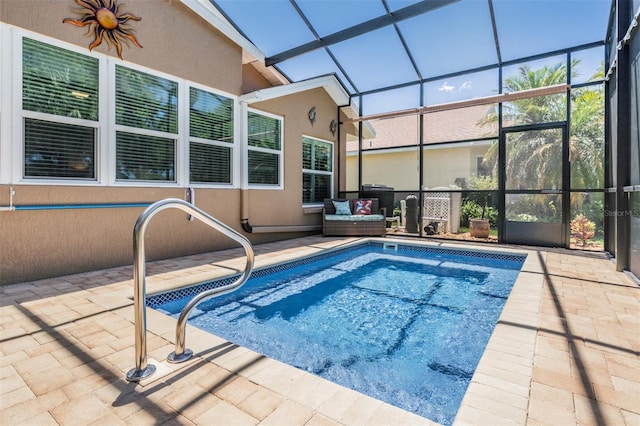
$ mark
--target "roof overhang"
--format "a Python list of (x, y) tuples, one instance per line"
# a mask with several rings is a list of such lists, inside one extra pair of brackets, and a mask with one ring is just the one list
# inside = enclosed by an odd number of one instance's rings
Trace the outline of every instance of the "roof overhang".
[(242, 65), (251, 64), (270, 84), (279, 85), (290, 83), (285, 77), (273, 67), (269, 67), (265, 66), (265, 55), (252, 43), (237, 30), (219, 11), (209, 0), (179, 0), (185, 5), (228, 38), (242, 49)]
[(319, 88), (323, 88), (338, 106), (349, 106), (350, 96), (334, 75), (323, 76), (275, 87), (266, 88), (245, 94), (240, 97), (240, 102), (252, 103), (264, 101), (298, 93)]
[[(319, 88), (323, 88), (331, 98), (347, 117), (352, 122), (358, 115), (358, 109), (345, 89), (335, 75), (331, 74), (284, 85), (261, 89), (241, 96), (239, 100), (248, 104), (265, 101)], [(375, 138), (375, 131), (368, 122), (363, 122), (363, 137), (368, 138)]]
[[(256, 102), (272, 99), (321, 87), (325, 89), (334, 102), (340, 107), (349, 120), (354, 120), (359, 115), (357, 106), (350, 100), (350, 96), (344, 87), (334, 75), (327, 75), (298, 82), (292, 83), (274, 67), (265, 65), (265, 55), (230, 23), (224, 15), (208, 0), (179, 0), (186, 6), (227, 37), (242, 49), (242, 65), (252, 65), (273, 87), (254, 91), (241, 96), (240, 100), (250, 104)], [(375, 133), (369, 124), (365, 122), (364, 131), (368, 138), (375, 137)]]
[(238, 31), (229, 22), (212, 4), (209, 0), (179, 0), (184, 4), (221, 32), (244, 50), (251, 54), (255, 58), (263, 63), (265, 60), (265, 55)]

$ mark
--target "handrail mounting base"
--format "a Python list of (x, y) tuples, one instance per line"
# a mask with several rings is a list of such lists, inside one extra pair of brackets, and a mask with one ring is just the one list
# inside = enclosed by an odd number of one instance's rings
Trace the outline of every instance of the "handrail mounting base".
[(143, 369), (139, 370), (137, 368), (133, 368), (126, 374), (127, 381), (132, 382), (139, 382), (155, 373), (156, 369), (155, 365), (149, 364)]
[(177, 355), (175, 351), (170, 353), (167, 358), (167, 361), (170, 363), (175, 364), (184, 362), (190, 359), (193, 355), (193, 351), (189, 349), (185, 349), (185, 350), (182, 354), (178, 355)]

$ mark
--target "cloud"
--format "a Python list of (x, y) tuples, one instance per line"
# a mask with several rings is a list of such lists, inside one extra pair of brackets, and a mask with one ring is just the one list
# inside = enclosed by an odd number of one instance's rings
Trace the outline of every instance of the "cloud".
[(448, 85), (449, 84), (445, 81), (442, 86), (437, 89), (440, 91), (449, 92), (454, 90), (455, 88), (454, 86)]
[(467, 90), (473, 89), (472, 88), (472, 82), (470, 81), (466, 81), (459, 87), (458, 91)]

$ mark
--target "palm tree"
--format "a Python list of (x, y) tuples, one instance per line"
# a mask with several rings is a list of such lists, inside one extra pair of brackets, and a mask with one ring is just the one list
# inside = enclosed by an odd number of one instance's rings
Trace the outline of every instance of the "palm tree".
[[(511, 134), (509, 144), (506, 171), (510, 179), (508, 189), (527, 188), (544, 188), (553, 183), (561, 181), (561, 147), (554, 132), (538, 131)], [(518, 100), (503, 103), (503, 125), (524, 125), (548, 122), (562, 121), (566, 120), (566, 95), (556, 94)], [(552, 66), (544, 66), (538, 69), (533, 69), (527, 65), (520, 66), (516, 75), (505, 79), (504, 86), (506, 92), (515, 92), (566, 83), (567, 79), (567, 66), (563, 62)], [(485, 155), (485, 163), (496, 165), (493, 173), (497, 175), (497, 163), (498, 147), (496, 142)], [(490, 125), (495, 126), (498, 120), (498, 111), (485, 116), (478, 124), (482, 126)], [(575, 72), (578, 61), (573, 61), (572, 68)]]
[[(571, 187), (577, 189), (590, 188), (604, 188), (604, 90), (602, 86), (577, 89), (572, 92), (571, 132), (570, 143), (571, 177)], [(591, 77), (590, 81), (602, 80), (604, 76), (604, 62), (595, 74)]]
[[(603, 182), (604, 152), (603, 148), (604, 122), (604, 93), (601, 88), (586, 87), (572, 91), (572, 102), (570, 130), (571, 187), (575, 189), (588, 188), (602, 188)], [(559, 189), (562, 181), (562, 145), (558, 129), (542, 130), (510, 133), (507, 142), (506, 175), (510, 178), (506, 183), (506, 189)], [(561, 93), (507, 102), (503, 104), (503, 126), (524, 125), (566, 120), (566, 95)], [(505, 79), (504, 86), (507, 93), (567, 83), (567, 66), (563, 62), (555, 65), (533, 69), (526, 65), (519, 67), (517, 75)], [(485, 156), (485, 164), (494, 164), (494, 175), (497, 175), (498, 144), (494, 142)], [(482, 126), (490, 125), (495, 126), (498, 120), (497, 111), (486, 115), (478, 124)], [(604, 74), (604, 65), (600, 69), (590, 80), (601, 80)], [(572, 75), (577, 75), (579, 62), (575, 59), (572, 63)], [(575, 204), (582, 197), (576, 197)]]

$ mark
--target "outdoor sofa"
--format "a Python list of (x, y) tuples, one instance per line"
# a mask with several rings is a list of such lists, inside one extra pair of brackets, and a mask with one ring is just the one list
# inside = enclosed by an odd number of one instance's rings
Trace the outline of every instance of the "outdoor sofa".
[[(378, 198), (368, 198), (366, 199), (325, 199), (323, 211), (323, 236), (384, 236), (386, 233), (386, 208), (380, 208)], [(348, 211), (343, 209), (348, 206)]]

